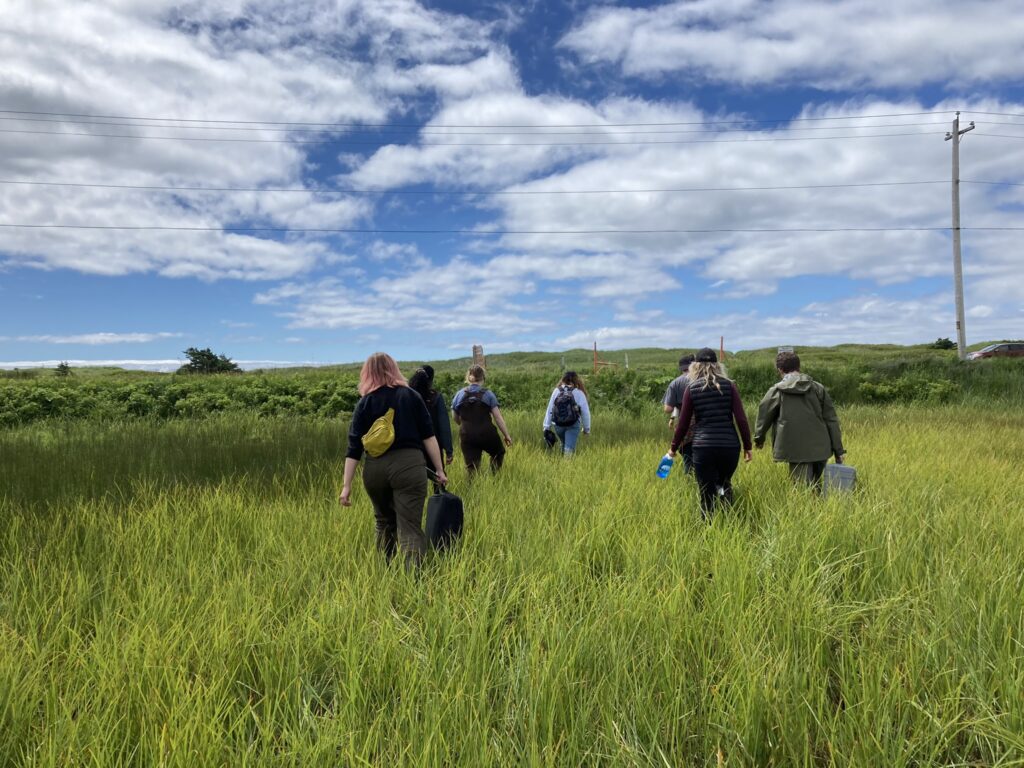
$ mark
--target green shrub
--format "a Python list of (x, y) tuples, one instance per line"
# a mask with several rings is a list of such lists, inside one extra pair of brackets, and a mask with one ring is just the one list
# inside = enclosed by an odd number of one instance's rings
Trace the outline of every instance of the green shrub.
[[(245, 412), (264, 417), (314, 416), (332, 420), (351, 412), (358, 401), (356, 367), (202, 376), (185, 376), (132, 372), (93, 374), (81, 368), (74, 377), (37, 377), (34, 370), (0, 380), (0, 426), (14, 426), (47, 419), (192, 418), (223, 412)], [(998, 359), (962, 363), (953, 354), (924, 347), (871, 348), (841, 347), (812, 351), (802, 355), (802, 369), (826, 386), (838, 406), (860, 403), (952, 402), (959, 399), (1024, 402), (1024, 360)], [(662, 353), (663, 363), (606, 369), (598, 374), (587, 373), (582, 358), (569, 360), (583, 373), (592, 408), (598, 413), (618, 412), (634, 416), (657, 409), (668, 383), (677, 375), (674, 354)], [(488, 385), (498, 397), (503, 409), (542, 412), (562, 372), (556, 358), (535, 353), (523, 356), (522, 368), (498, 364), (491, 368)], [(756, 401), (778, 380), (773, 354), (763, 351), (730, 356), (725, 367), (747, 401)], [(449, 402), (464, 384), (462, 363), (455, 361), (438, 369), (434, 384)]]

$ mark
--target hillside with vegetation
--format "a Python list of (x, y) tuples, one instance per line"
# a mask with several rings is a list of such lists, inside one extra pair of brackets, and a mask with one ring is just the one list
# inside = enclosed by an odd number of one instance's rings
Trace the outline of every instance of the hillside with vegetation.
[[(243, 412), (264, 416), (343, 417), (356, 405), (359, 363), (337, 366), (277, 369), (226, 374), (156, 373), (110, 369), (73, 369), (65, 376), (50, 370), (0, 371), (0, 426), (12, 426), (47, 419), (118, 419), (198, 417), (220, 413)], [(954, 402), (966, 399), (1024, 401), (1023, 360), (1001, 359), (961, 363), (954, 352), (929, 346), (845, 345), (836, 347), (799, 349), (807, 372), (828, 386), (837, 403)], [(635, 414), (657, 403), (668, 382), (677, 374), (676, 362), (683, 350), (636, 349), (601, 354), (601, 360), (617, 364), (593, 373), (593, 353), (589, 350), (570, 350), (563, 353), (511, 353), (488, 356), (489, 385), (507, 408), (541, 409), (564, 367), (583, 373), (596, 408)], [(726, 367), (747, 400), (757, 397), (776, 380), (773, 348), (726, 355)], [(437, 387), (450, 398), (461, 385), (470, 357), (435, 362)], [(405, 361), (401, 367), (410, 375), (423, 361)]]

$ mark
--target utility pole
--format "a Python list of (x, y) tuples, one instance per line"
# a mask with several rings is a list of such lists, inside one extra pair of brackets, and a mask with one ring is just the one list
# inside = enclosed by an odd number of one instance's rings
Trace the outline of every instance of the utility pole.
[(968, 127), (963, 129), (959, 128), (960, 111), (957, 111), (952, 126), (952, 131), (946, 133), (945, 140), (952, 140), (952, 221), (954, 274), (958, 355), (960, 360), (966, 359), (966, 342), (961, 247), (960, 204), (959, 151), (960, 136), (976, 127), (972, 120)]

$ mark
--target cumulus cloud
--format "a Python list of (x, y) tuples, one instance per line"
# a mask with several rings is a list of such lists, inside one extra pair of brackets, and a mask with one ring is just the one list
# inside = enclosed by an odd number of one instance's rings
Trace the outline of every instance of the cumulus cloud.
[[(268, 279), (291, 277), (331, 260), (334, 245), (321, 239), (224, 232), (222, 228), (255, 226), (286, 229), (351, 227), (369, 220), (374, 205), (365, 199), (327, 190), (314, 181), (316, 146), (301, 142), (346, 135), (348, 128), (299, 132), (279, 123), (352, 124), (378, 123), (442, 94), (464, 94), (514, 79), (507, 57), (488, 48), (488, 27), (459, 16), (428, 10), (413, 0), (385, 0), (298, 4), (277, 0), (208, 3), (155, 0), (145, 3), (11, 0), (6, 4), (0, 53), (10, 64), (0, 76), (0, 95), (6, 108), (38, 112), (136, 116), (144, 120), (5, 114), (0, 135), (0, 179), (116, 185), (283, 188), (285, 193), (167, 192), (103, 188), (0, 185), (4, 221), (83, 227), (123, 226), (213, 229), (199, 237), (177, 231), (133, 232), (74, 229), (12, 229), (5, 231), (4, 251), (8, 265), (66, 269), (108, 275), (150, 271), (173, 277)], [(235, 123), (152, 120), (163, 117), (239, 121)]]
[[(954, 316), (951, 295), (930, 295), (915, 299), (903, 299), (867, 294), (847, 298), (836, 302), (811, 302), (786, 315), (759, 311), (713, 314), (703, 319), (679, 318), (670, 324), (622, 325), (590, 328), (559, 337), (553, 344), (554, 349), (587, 346), (596, 341), (603, 348), (626, 348), (640, 346), (657, 346), (669, 348), (694, 348), (706, 345), (717, 348), (719, 337), (724, 335), (726, 348), (736, 350), (781, 345), (831, 345), (845, 343), (918, 343), (926, 339), (949, 336)], [(976, 338), (992, 338), (999, 335), (999, 326), (986, 321), (975, 321), (973, 328)]]
[[(576, 100), (520, 96), (502, 100), (501, 123), (529, 125), (592, 124), (590, 136), (623, 142), (577, 146), (390, 147), (375, 154), (353, 174), (358, 183), (376, 186), (428, 183), (482, 191), (472, 202), (503, 236), (476, 244), (481, 253), (511, 251), (522, 255), (497, 257), (496, 263), (528, 258), (551, 274), (550, 265), (563, 259), (584, 279), (596, 268), (608, 279), (603, 285), (588, 283), (582, 291), (591, 296), (653, 295), (683, 284), (673, 273), (684, 268), (700, 275), (722, 299), (773, 294), (783, 280), (813, 275), (831, 275), (889, 285), (949, 274), (949, 220), (948, 144), (942, 140), (955, 104), (908, 101), (840, 101), (806, 108), (792, 121), (767, 127), (743, 122), (699, 127), (700, 133), (623, 134), (616, 123), (678, 124), (743, 118), (705, 114), (690, 104), (615, 98), (590, 106)], [(1024, 283), (1016, 279), (1014, 232), (967, 231), (964, 235), (968, 283), (1007, 302), (1024, 300)], [(963, 178), (1023, 182), (1024, 142), (986, 135), (995, 132), (978, 113), (979, 130), (965, 139), (962, 155)], [(964, 183), (962, 192), (965, 228), (1018, 226), (1022, 204), (1019, 188)], [(494, 109), (494, 99), (486, 95), (464, 101), (444, 113), (446, 125)], [(1021, 105), (979, 99), (968, 105), (979, 111), (1021, 112)], [(871, 115), (934, 112), (880, 119)]]
[[(695, 298), (722, 302), (714, 322), (741, 329), (746, 322), (785, 336), (786, 319), (757, 309), (757, 302), (795, 280), (813, 277), (849, 281), (855, 298), (901, 283), (926, 296), (950, 273), (948, 232), (949, 216), (949, 145), (941, 140), (955, 107), (979, 123), (961, 151), (964, 179), (1024, 183), (1024, 141), (998, 138), (983, 111), (1021, 114), (1024, 106), (978, 95), (966, 102), (837, 97), (805, 107), (791, 122), (766, 124), (641, 92), (591, 100), (569, 89), (547, 92), (522, 84), (513, 52), (495, 35), (501, 26), (431, 9), (414, 0), (337, 0), (308, 3), (262, 0), (72, 3), (55, 0), (9, 0), (0, 49), (8, 65), (0, 76), (0, 97), (10, 107), (40, 111), (243, 120), (239, 124), (120, 121), (3, 120), (7, 129), (64, 132), (60, 137), (0, 132), (0, 178), (136, 185), (275, 188), (278, 192), (194, 192), (0, 185), (4, 220), (82, 226), (198, 227), (214, 231), (5, 230), (0, 268), (67, 269), (103, 275), (149, 272), (171, 277), (276, 281), (256, 294), (256, 303), (275, 307), (291, 328), (402, 333), (464, 338), (486, 317), (498, 344), (535, 346), (565, 341), (566, 314), (581, 334), (654, 343), (644, 323), (673, 326), (671, 307)], [(953, 18), (950, 2), (898, 4), (851, 0), (817, 5), (792, 1), (698, 0), (649, 8), (593, 7), (560, 43), (583, 64), (606, 63), (638, 77), (680, 77), (742, 85), (794, 83), (827, 88), (1011, 79), (1022, 74), (1020, 17), (1002, 0)], [(972, 322), (992, 328), (1024, 303), (1016, 232), (964, 232), (964, 260)], [(1017, 227), (1024, 204), (1024, 187), (963, 184), (964, 227)], [(463, 226), (476, 236), (453, 235), (446, 243), (350, 239), (291, 230), (391, 227), (403, 228)], [(351, 138), (358, 126), (398, 121), (411, 127), (373, 133), (380, 148), (302, 143)], [(308, 131), (256, 121), (347, 124)], [(191, 140), (109, 139), (101, 133), (174, 136)], [(854, 308), (844, 305), (835, 322), (858, 328)], [(425, 197), (358, 193), (413, 187)], [(230, 227), (275, 227), (275, 233), (226, 232)], [(793, 316), (811, 329), (809, 304)], [(930, 329), (935, 316), (910, 306)], [(941, 44), (954, 31), (960, 43)]]
[(801, 0), (678, 0), (653, 7), (632, 8), (600, 6), (593, 9), (559, 42), (561, 47), (575, 54), (584, 65), (604, 64), (618, 67), (625, 75), (659, 79), (670, 74), (692, 80), (748, 85), (790, 83), (830, 90), (859, 87), (917, 86), (928, 83), (982, 84), (996, 80), (1016, 81), (1024, 74), (1024, 21), (1014, 0), (997, 0), (965, 6), (952, 0), (840, 0), (823, 4)]
[(51, 344), (77, 344), (93, 346), (103, 345), (133, 343), (146, 343), (166, 339), (183, 337), (182, 333), (163, 332), (155, 333), (124, 333), (99, 332), (95, 333), (66, 335), (30, 335), (14, 337), (0, 337), (0, 341), (6, 341), (29, 342)]
[(281, 307), (281, 316), (288, 319), (289, 327), (299, 329), (376, 329), (394, 332), (426, 335), (476, 329), (498, 336), (530, 332), (547, 327), (550, 321), (538, 315), (536, 306), (524, 306), (516, 303), (515, 298), (530, 290), (529, 285), (511, 289), (498, 275), (486, 276), (484, 267), (472, 265), (461, 259), (455, 259), (447, 265), (424, 267), (399, 275), (366, 280), (354, 279), (346, 281), (330, 278), (312, 283), (288, 283), (255, 296), (256, 304)]

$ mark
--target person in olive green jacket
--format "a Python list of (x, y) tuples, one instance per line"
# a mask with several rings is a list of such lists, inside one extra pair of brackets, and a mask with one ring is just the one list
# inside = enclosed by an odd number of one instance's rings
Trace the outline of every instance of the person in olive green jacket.
[(776, 359), (776, 366), (782, 380), (769, 389), (759, 405), (753, 440), (757, 448), (762, 448), (769, 428), (773, 430), (773, 459), (788, 462), (791, 478), (795, 481), (802, 481), (816, 488), (820, 486), (822, 474), (830, 456), (834, 456), (836, 463), (843, 463), (844, 454), (838, 417), (826, 388), (806, 374), (800, 373), (800, 359), (794, 352), (781, 352)]

